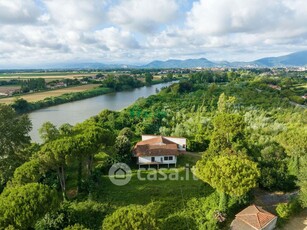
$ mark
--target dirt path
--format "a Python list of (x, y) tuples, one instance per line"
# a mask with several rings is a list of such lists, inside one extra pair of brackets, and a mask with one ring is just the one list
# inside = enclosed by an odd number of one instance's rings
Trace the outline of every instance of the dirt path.
[(307, 230), (307, 209), (304, 209), (301, 213), (296, 216), (292, 217), (291, 218), (286, 225), (282, 228), (279, 230)]

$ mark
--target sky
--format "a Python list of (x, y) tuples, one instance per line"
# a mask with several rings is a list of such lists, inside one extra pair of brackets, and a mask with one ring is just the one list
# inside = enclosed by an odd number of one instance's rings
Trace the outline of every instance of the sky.
[(218, 61), (224, 60), (233, 61), (249, 61), (268, 56), (278, 56), (298, 51), (307, 50), (307, 4), (305, 0), (140, 0), (0, 0), (0, 68), (10, 68), (36, 66), (43, 66), (47, 64), (92, 62), (109, 63), (142, 64), (155, 60), (198, 58), (202, 57)]

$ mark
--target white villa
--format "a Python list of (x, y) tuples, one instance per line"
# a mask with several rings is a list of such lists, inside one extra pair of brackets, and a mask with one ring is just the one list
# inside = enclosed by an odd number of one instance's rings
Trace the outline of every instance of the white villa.
[(169, 137), (150, 135), (142, 135), (142, 141), (138, 142), (135, 146), (133, 150), (134, 156), (138, 158), (137, 163), (139, 167), (143, 165), (148, 165), (150, 168), (150, 165), (157, 165), (158, 168), (160, 164), (161, 165), (167, 165), (169, 168), (169, 165), (177, 165), (177, 156), (185, 153), (186, 149), (186, 138), (173, 137)]

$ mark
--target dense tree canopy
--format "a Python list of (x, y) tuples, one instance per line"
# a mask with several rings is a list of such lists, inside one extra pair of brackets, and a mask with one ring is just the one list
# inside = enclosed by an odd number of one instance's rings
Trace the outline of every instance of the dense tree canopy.
[(257, 180), (260, 175), (259, 169), (257, 168), (257, 164), (245, 158), (239, 156), (233, 155), (231, 156), (224, 156), (214, 157), (211, 159), (205, 161), (203, 160), (197, 162), (195, 170), (195, 174), (202, 180), (206, 182), (216, 189), (220, 192), (225, 193), (231, 196), (241, 196), (248, 192), (252, 188), (257, 187)]
[(56, 208), (58, 204), (57, 194), (55, 190), (50, 189), (48, 186), (36, 183), (30, 183), (23, 186), (12, 188), (6, 189), (0, 196), (0, 227), (6, 227), (10, 225), (20, 229), (28, 229), (34, 226), (37, 220), (50, 210), (52, 210)]
[(30, 121), (27, 115), (20, 116), (10, 107), (6, 105), (0, 104), (0, 167), (0, 186), (6, 182), (13, 175), (14, 169), (20, 165), (29, 157), (21, 153), (23, 149), (30, 145), (30, 138), (28, 134), (32, 126)]

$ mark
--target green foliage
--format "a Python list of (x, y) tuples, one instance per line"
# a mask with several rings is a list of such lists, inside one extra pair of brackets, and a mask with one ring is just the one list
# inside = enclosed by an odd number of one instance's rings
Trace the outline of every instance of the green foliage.
[(289, 201), (291, 202), (288, 203), (279, 203), (276, 208), (276, 211), (279, 217), (283, 219), (289, 219), (290, 216), (296, 213), (298, 213), (301, 208), (299, 203), (297, 199), (295, 198)]
[(82, 225), (78, 224), (74, 224), (76, 225), (71, 225), (63, 229), (66, 230), (91, 230), (87, 228)]
[(30, 109), (31, 105), (26, 100), (22, 98), (17, 98), (11, 106), (18, 114), (24, 113), (30, 111)]
[(146, 73), (145, 76), (145, 82), (148, 86), (149, 85), (152, 83), (153, 78), (152, 74), (148, 73)]
[(116, 159), (120, 162), (129, 162), (131, 158), (131, 144), (128, 138), (124, 135), (117, 137), (115, 143), (116, 155)]
[(198, 229), (195, 222), (192, 217), (187, 216), (184, 214), (175, 214), (166, 218), (163, 222), (161, 227), (159, 228), (162, 230), (176, 229), (177, 230), (184, 230), (188, 229), (190, 230), (194, 230)]
[(213, 122), (214, 128), (209, 146), (208, 153), (211, 154), (219, 154), (220, 151), (227, 149), (231, 149), (238, 150), (243, 148), (244, 144), (244, 130), (245, 124), (242, 116), (238, 114), (219, 113), (215, 117)]
[(33, 227), (36, 221), (42, 217), (46, 213), (51, 210), (56, 209), (58, 203), (57, 194), (54, 190), (51, 190), (48, 186), (36, 183), (29, 183), (29, 184), (22, 186), (14, 188), (5, 189), (3, 193), (0, 196), (0, 226), (5, 227), (11, 225), (17, 228), (23, 229), (27, 229)]
[(30, 91), (36, 91), (45, 89), (46, 87), (45, 79), (41, 78), (36, 78), (34, 79), (30, 79), (22, 81), (21, 90), (24, 93), (26, 93)]
[(137, 205), (131, 205), (124, 207), (120, 208), (110, 215), (105, 218), (103, 222), (102, 229), (105, 230), (113, 230), (117, 229), (128, 230), (150, 230), (157, 229), (157, 225), (156, 221), (152, 216), (151, 214), (147, 212), (143, 206)]
[(35, 228), (37, 230), (41, 230), (56, 229), (60, 230), (69, 225), (73, 226), (78, 224), (83, 226), (86, 228), (95, 230), (97, 229), (101, 229), (102, 220), (103, 220), (109, 208), (109, 206), (103, 203), (99, 203), (94, 201), (88, 201), (78, 202), (64, 202), (58, 210), (54, 210), (48, 213), (41, 219), (36, 223)]
[(96, 202), (92, 201), (86, 201), (82, 202), (72, 202), (69, 206), (69, 212), (68, 217), (70, 221), (70, 223), (78, 223), (90, 229), (100, 229), (101, 227), (102, 221), (106, 215), (107, 212), (109, 208), (106, 204)]
[(39, 181), (44, 173), (44, 169), (41, 165), (41, 162), (36, 158), (35, 158), (31, 160), (18, 167), (15, 171), (12, 179), (10, 185), (13, 186), (20, 186), (24, 185), (28, 183), (39, 182)]
[(301, 206), (306, 208), (307, 206), (307, 161), (306, 157), (303, 157), (302, 159), (302, 163), (300, 169), (300, 171), (298, 175), (298, 185), (300, 186), (300, 190), (299, 199), (301, 203)]
[(4, 104), (0, 104), (0, 165), (0, 191), (3, 184), (7, 182), (12, 175), (15, 169), (16, 168), (27, 160), (29, 156), (23, 153), (23, 149), (30, 146), (30, 138), (28, 134), (32, 126), (30, 121), (27, 115), (23, 115), (21, 116), (17, 115), (15, 111), (10, 107)]
[(256, 187), (257, 183), (256, 182), (260, 175), (259, 169), (257, 168), (257, 164), (245, 158), (234, 155), (231, 156), (226, 156), (214, 157), (210, 159), (206, 160), (201, 160), (197, 162), (195, 170), (197, 177), (211, 185), (212, 187), (217, 189), (217, 191), (233, 196), (241, 196), (248, 192), (252, 188)]
[(42, 124), (43, 125), (39, 128), (39, 132), (41, 139), (45, 142), (46, 142), (54, 140), (58, 138), (60, 133), (59, 132), (55, 125), (54, 125), (50, 122), (46, 122)]

